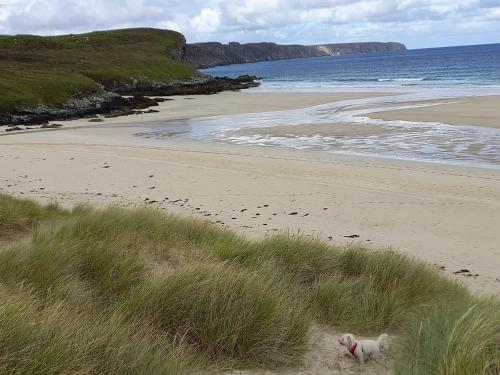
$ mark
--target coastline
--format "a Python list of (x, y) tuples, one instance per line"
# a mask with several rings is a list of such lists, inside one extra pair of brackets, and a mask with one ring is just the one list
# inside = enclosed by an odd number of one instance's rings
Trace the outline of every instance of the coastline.
[(258, 87), (260, 84), (255, 76), (243, 75), (236, 78), (206, 76), (202, 77), (195, 77), (186, 82), (166, 83), (153, 82), (146, 84), (137, 82), (130, 84), (115, 81), (109, 82), (103, 86), (103, 92), (85, 96), (68, 99), (62, 107), (54, 107), (41, 104), (16, 107), (9, 110), (0, 110), (0, 128), (4, 126), (7, 131), (15, 131), (26, 130), (19, 127), (20, 124), (29, 127), (47, 124), (51, 121), (62, 121), (95, 118), (99, 115), (107, 117), (116, 117), (147, 113), (156, 113), (157, 109), (152, 109), (166, 100), (164, 98), (153, 96), (210, 95), (226, 91), (238, 91)]
[[(131, 136), (170, 119), (297, 108), (373, 94), (286, 94), (223, 93), (215, 96), (197, 97), (192, 100), (182, 97), (160, 104), (160, 112), (109, 119), (100, 124), (89, 124), (87, 119), (66, 122), (61, 130), (35, 131), (27, 134), (15, 133), (0, 137), (1, 148), (0, 167), (5, 172), (0, 183), (0, 190), (6, 193), (46, 201), (55, 200), (68, 207), (81, 202), (101, 206), (113, 204), (128, 206), (145, 205), (175, 213), (193, 216), (256, 238), (283, 231), (318, 237), (339, 244), (355, 242), (370, 248), (390, 248), (410, 254), (445, 268), (443, 272), (483, 293), (500, 293), (500, 279), (495, 265), (500, 262), (500, 253), (496, 247), (500, 240), (496, 227), (500, 219), (500, 171), (377, 158), (327, 154), (321, 152), (200, 142), (174, 138), (159, 140)], [(465, 268), (470, 272), (453, 274)]]

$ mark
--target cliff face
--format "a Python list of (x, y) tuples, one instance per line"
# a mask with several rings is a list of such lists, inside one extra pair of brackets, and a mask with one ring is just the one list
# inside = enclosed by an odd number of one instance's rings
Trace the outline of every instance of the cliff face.
[(386, 52), (391, 51), (403, 51), (407, 49), (404, 44), (393, 42), (363, 42), (361, 43), (349, 43), (331, 44), (319, 45), (311, 46), (317, 51), (326, 55), (339, 55), (361, 53)]
[(297, 58), (327, 56), (360, 53), (394, 51), (407, 50), (403, 44), (391, 42), (392, 43), (371, 42), (316, 45), (307, 46), (303, 45), (280, 45), (273, 43), (255, 43), (241, 44), (236, 42), (232, 42), (228, 44), (223, 44), (215, 42), (209, 42), (205, 43), (201, 43), (187, 44), (185, 52), (185, 62), (189, 65), (195, 68), (206, 68), (220, 65), (224, 65)]
[(253, 62), (286, 59), (292, 58), (320, 56), (320, 52), (308, 46), (294, 45), (278, 45), (274, 43), (254, 43), (242, 44), (234, 42), (227, 44), (223, 44), (215, 42), (188, 44), (186, 47), (186, 54), (185, 58), (187, 64), (196, 68), (205, 68), (220, 65), (224, 65)]

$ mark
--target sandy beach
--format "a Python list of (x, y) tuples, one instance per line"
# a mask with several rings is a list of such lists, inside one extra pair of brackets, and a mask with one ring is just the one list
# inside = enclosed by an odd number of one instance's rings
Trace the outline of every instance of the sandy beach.
[[(85, 119), (63, 123), (63, 129), (13, 133), (0, 136), (0, 190), (13, 195), (34, 198), (41, 201), (56, 201), (67, 207), (81, 202), (96, 205), (144, 205), (195, 217), (257, 237), (284, 231), (319, 237), (337, 244), (357, 243), (369, 248), (391, 248), (433, 263), (451, 277), (467, 283), (474, 291), (500, 294), (500, 256), (498, 224), (500, 220), (500, 171), (495, 170), (323, 153), (319, 152), (198, 142), (176, 137), (160, 140), (132, 136), (167, 120), (216, 115), (300, 108), (335, 101), (383, 94), (364, 93), (330, 94), (291, 94), (225, 93), (210, 96), (179, 97), (161, 104), (157, 113), (107, 119), (101, 123), (92, 124)], [(418, 120), (425, 117), (429, 121), (463, 122), (463, 116), (451, 104), (396, 113), (384, 112), (383, 116)], [(498, 126), (500, 115), (496, 97), (468, 99), (460, 106), (467, 113), (485, 121), (481, 126)], [(487, 117), (481, 116), (486, 105), (490, 110)], [(352, 129), (347, 125), (340, 130), (348, 134)]]

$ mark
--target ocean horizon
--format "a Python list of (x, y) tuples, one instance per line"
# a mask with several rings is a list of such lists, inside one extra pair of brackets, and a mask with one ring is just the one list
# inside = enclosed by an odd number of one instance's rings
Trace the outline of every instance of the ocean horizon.
[(269, 61), (222, 66), (199, 70), (208, 75), (235, 77), (245, 74), (255, 75), (263, 79), (261, 86), (257, 91), (299, 91), (303, 92), (332, 91), (359, 91), (387, 89), (402, 91), (421, 89), (438, 89), (443, 91), (452, 88), (458, 89), (471, 95), (470, 88), (476, 89), (478, 95), (500, 93), (500, 44), (494, 44), (416, 49), (400, 51), (355, 54)]

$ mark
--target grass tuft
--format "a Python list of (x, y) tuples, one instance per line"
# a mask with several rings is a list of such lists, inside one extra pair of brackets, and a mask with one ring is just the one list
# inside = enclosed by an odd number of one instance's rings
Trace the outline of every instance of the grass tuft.
[(36, 224), (43, 220), (45, 221), (62, 217), (66, 212), (58, 208), (56, 204), (53, 204), (43, 207), (30, 200), (22, 199), (17, 199), (7, 195), (0, 194), (0, 240), (8, 238), (15, 235), (29, 231)]
[(370, 251), (354, 248), (348, 248), (338, 253), (335, 264), (330, 269), (336, 273), (323, 275), (313, 286), (312, 298), (313, 302), (319, 309), (323, 317), (328, 322), (343, 328), (355, 329), (364, 333), (375, 333), (386, 330), (395, 330), (407, 319), (409, 314), (416, 310), (423, 311), (434, 306), (438, 302), (443, 303), (459, 298), (465, 298), (468, 294), (463, 286), (445, 279), (434, 270), (431, 266), (403, 255), (391, 252)]
[(0, 294), (0, 374), (36, 374), (40, 375), (67, 374), (193, 374), (193, 368), (189, 358), (171, 346), (169, 342), (146, 327), (135, 326), (116, 314), (106, 315), (88, 308), (85, 312), (68, 309), (64, 304), (54, 304), (46, 306), (29, 293), (6, 293), (2, 290)]
[(263, 279), (259, 273), (249, 271), (225, 264), (193, 265), (179, 270), (164, 278), (153, 279), (135, 289), (126, 304), (126, 310), (138, 316), (146, 316), (162, 329), (174, 337), (174, 341), (185, 342), (201, 351), (209, 358), (218, 362), (222, 359), (233, 359), (248, 363), (259, 364), (271, 363), (278, 365), (294, 363), (304, 350), (310, 322), (309, 315), (300, 301), (292, 296), (286, 288), (276, 279)]
[(396, 368), (398, 374), (413, 374), (460, 375), (479, 374), (492, 375), (500, 373), (500, 302), (496, 299), (472, 298), (467, 298), (446, 304), (438, 304), (427, 315), (418, 314), (404, 324), (401, 336), (399, 340), (400, 352)]

